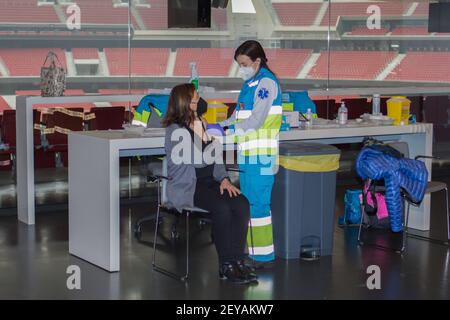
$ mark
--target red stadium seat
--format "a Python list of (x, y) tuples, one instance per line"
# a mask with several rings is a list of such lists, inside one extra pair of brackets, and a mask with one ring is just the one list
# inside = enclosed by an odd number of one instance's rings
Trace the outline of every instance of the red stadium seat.
[(408, 52), (405, 57), (401, 62), (391, 73), (386, 79), (387, 80), (416, 81), (425, 82), (450, 82), (450, 52)]
[(273, 7), (279, 18), (282, 25), (287, 26), (308, 26), (312, 25), (323, 3), (272, 3)]
[(47, 55), (49, 51), (53, 51), (57, 54), (60, 61), (63, 66), (66, 67), (66, 61), (64, 52), (62, 49), (50, 48), (34, 48), (18, 49), (2, 48), (0, 51), (0, 57), (6, 65), (9, 71), (10, 76), (40, 76), (40, 69), (44, 62)]
[(59, 19), (53, 6), (37, 6), (38, 1), (34, 0), (16, 0), (12, 1), (0, 1), (0, 21), (3, 23), (18, 23), (16, 22), (25, 23), (61, 23), (60, 19)]
[[(331, 53), (330, 78), (334, 80), (374, 80), (381, 71), (393, 60), (396, 55), (396, 52), (384, 51), (332, 51)], [(317, 62), (315, 67), (312, 68), (307, 78), (320, 79), (326, 79), (328, 76), (328, 53), (323, 51)]]
[[(140, 76), (148, 75), (157, 76), (164, 76), (166, 72), (170, 49), (164, 48), (131, 48), (131, 54), (133, 58), (132, 69), (132, 74)], [(124, 48), (106, 48), (104, 49), (108, 62), (109, 71), (111, 75), (128, 75), (128, 49)]]
[(174, 76), (190, 76), (190, 62), (197, 62), (197, 67), (200, 77), (204, 76), (218, 76), (227, 77), (229, 73), (232, 64), (234, 51), (230, 48), (179, 48), (177, 51), (177, 57), (174, 70)]

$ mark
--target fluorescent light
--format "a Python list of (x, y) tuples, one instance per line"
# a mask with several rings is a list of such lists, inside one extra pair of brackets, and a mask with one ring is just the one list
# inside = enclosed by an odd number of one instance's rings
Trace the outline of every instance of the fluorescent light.
[(245, 13), (256, 14), (256, 11), (254, 6), (252, 2), (252, 0), (232, 0), (232, 12), (235, 13)]

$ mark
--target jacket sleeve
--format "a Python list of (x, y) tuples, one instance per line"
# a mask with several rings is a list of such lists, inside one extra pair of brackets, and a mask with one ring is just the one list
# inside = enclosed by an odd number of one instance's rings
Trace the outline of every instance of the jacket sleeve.
[(240, 122), (235, 124), (235, 130), (236, 134), (241, 135), (245, 133), (250, 130), (256, 130), (260, 128), (264, 123), (267, 117), (272, 106), (273, 102), (276, 98), (278, 94), (278, 87), (275, 81), (269, 78), (263, 78), (260, 82), (256, 90), (254, 98), (254, 104), (252, 112), (250, 117)]
[(221, 122), (219, 122), (219, 124), (221, 127), (225, 127), (230, 125), (235, 124), (236, 120), (236, 109), (235, 109), (232, 114), (228, 119)]

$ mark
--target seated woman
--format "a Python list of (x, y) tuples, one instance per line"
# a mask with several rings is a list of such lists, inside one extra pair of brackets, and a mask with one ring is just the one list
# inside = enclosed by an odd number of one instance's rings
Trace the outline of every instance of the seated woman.
[(207, 210), (211, 213), (214, 240), (219, 259), (219, 277), (235, 283), (245, 284), (257, 281), (257, 276), (244, 264), (246, 239), (249, 220), (249, 204), (247, 200), (241, 193), (230, 181), (224, 166), (221, 153), (211, 157), (212, 161), (205, 161), (205, 154), (212, 155), (211, 148), (217, 147), (217, 142), (211, 139), (205, 130), (207, 122), (197, 115), (199, 96), (193, 84), (182, 84), (173, 88), (169, 99), (168, 108), (163, 124), (166, 128), (165, 145), (168, 167), (168, 175), (172, 179), (168, 181), (167, 188), (168, 200), (170, 205), (180, 211), (184, 208), (195, 206)]

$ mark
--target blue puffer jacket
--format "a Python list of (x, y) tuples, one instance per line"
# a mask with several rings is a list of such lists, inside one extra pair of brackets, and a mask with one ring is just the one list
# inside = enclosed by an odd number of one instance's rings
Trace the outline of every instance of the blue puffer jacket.
[(428, 178), (428, 173), (424, 163), (420, 161), (404, 158), (396, 158), (381, 151), (369, 146), (362, 149), (356, 161), (356, 170), (358, 175), (364, 180), (368, 178), (374, 180), (384, 180), (386, 189), (385, 198), (390, 220), (391, 228), (393, 232), (399, 232), (403, 230), (402, 222), (403, 204), (401, 197), (400, 189), (402, 188), (414, 202), (418, 203), (422, 201), (426, 190)]

